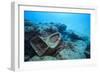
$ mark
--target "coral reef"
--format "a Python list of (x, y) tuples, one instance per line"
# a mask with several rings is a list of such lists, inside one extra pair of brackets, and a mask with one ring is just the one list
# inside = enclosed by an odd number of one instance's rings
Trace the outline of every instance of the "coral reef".
[[(39, 61), (44, 60), (42, 61), (47, 60), (58, 60), (73, 59), (83, 59), (90, 58), (90, 38), (86, 36), (76, 34), (73, 30), (68, 30), (68, 29), (67, 25), (60, 23), (48, 22), (50, 23), (43, 23), (41, 22), (37, 23), (26, 20), (25, 19), (24, 26), (24, 32), (25, 36), (24, 41), (25, 39), (24, 44), (25, 42), (24, 48), (25, 46), (24, 50), (25, 54), (24, 52), (24, 58), (25, 56), (24, 60), (27, 61)], [(50, 35), (57, 33), (58, 31), (61, 36), (61, 38), (59, 42), (56, 47), (53, 47), (53, 48), (48, 45), (46, 41)], [(53, 38), (52, 42), (53, 41), (56, 44), (55, 40), (57, 40), (57, 38)], [(34, 46), (36, 42), (38, 44), (35, 48)], [(39, 41), (39, 39), (40, 39), (42, 40)], [(44, 45), (42, 44), (45, 43)], [(47, 47), (46, 49), (44, 48)], [(38, 39), (37, 38), (38, 36)], [(36, 49), (37, 48), (39, 49)]]

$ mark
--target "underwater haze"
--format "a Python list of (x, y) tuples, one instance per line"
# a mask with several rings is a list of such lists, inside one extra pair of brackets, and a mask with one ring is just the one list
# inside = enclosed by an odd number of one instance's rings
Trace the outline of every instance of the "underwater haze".
[(54, 60), (63, 60), (80, 59), (89, 59), (91, 58), (90, 49), (90, 21), (91, 15), (87, 13), (80, 13), (62, 12), (52, 12), (34, 11), (24, 11), (24, 61), (26, 62), (33, 61), (37, 61)]
[(30, 21), (38, 23), (38, 22), (47, 23), (53, 22), (56, 23), (61, 23), (67, 25), (68, 29), (70, 29), (76, 32), (76, 33), (88, 36), (90, 36), (90, 14), (86, 13), (88, 14), (84, 13), (69, 13), (65, 12), (67, 13), (55, 12), (39, 12), (29, 11), (25, 11), (24, 14), (24, 19), (26, 19)]

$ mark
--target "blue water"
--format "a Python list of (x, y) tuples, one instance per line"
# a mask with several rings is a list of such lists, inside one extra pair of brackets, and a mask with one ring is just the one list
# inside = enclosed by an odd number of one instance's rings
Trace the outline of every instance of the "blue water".
[(28, 11), (24, 11), (24, 19), (37, 23), (41, 22), (42, 23), (48, 23), (52, 22), (57, 23), (61, 23), (67, 25), (67, 29), (69, 29), (70, 31), (70, 29), (74, 31), (75, 32), (80, 35), (81, 34), (85, 36), (91, 37), (90, 36), (90, 17), (91, 15), (90, 14), (82, 13), (68, 13), (54, 12), (40, 12)]

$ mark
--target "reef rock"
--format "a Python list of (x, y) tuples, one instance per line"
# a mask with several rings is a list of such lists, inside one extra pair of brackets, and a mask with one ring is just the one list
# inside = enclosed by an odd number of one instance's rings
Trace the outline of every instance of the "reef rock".
[(36, 61), (49, 60), (57, 60), (56, 57), (48, 56), (44, 56), (40, 57), (38, 56), (34, 56), (28, 61)]
[(38, 56), (34, 56), (28, 61), (40, 61), (42, 59)]
[(75, 51), (80, 53), (84, 53), (87, 47), (87, 43), (83, 42), (85, 41), (79, 40), (74, 43), (75, 45)]
[(44, 56), (43, 55), (42, 60), (57, 60), (56, 57), (48, 56)]
[(87, 46), (87, 45), (84, 41), (78, 40), (78, 41), (71, 43), (74, 44), (74, 48), (73, 49), (71, 48), (66, 48), (59, 52), (58, 57), (60, 56), (60, 59), (77, 59), (86, 58), (85, 54), (85, 50)]

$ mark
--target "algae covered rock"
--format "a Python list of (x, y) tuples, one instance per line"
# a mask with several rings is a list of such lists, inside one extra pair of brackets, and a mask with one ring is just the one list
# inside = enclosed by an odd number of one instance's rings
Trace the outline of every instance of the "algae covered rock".
[(73, 49), (71, 47), (63, 49), (64, 50), (60, 51), (58, 55), (60, 55), (60, 58), (63, 59), (77, 59), (86, 58), (85, 51), (85, 50), (87, 46), (87, 44), (83, 41), (79, 40), (70, 44), (74, 44)]
[(70, 49), (63, 49), (59, 54), (62, 60), (63, 59), (74, 59), (75, 57), (75, 59), (79, 58), (79, 54), (74, 52)]
[(84, 41), (79, 40), (74, 43), (75, 45), (75, 52), (84, 53), (86, 49), (87, 45)]
[(38, 56), (34, 56), (28, 61), (40, 61), (42, 59)]
[(42, 61), (49, 60), (57, 60), (56, 57), (48, 56), (44, 56), (40, 57), (38, 56), (34, 56), (28, 61), (40, 61), (44, 60)]
[(42, 60), (57, 60), (56, 57), (48, 56), (44, 56), (43, 55)]

